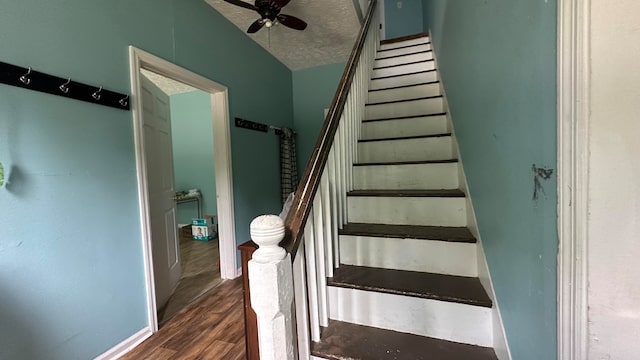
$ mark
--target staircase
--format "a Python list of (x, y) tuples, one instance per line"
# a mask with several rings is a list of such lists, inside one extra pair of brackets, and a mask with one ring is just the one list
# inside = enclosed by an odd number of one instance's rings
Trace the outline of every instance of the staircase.
[(465, 182), (457, 158), (457, 146), (446, 113), (446, 107), (429, 39), (426, 35), (383, 43), (379, 48), (373, 68), (357, 149), (357, 159), (351, 170), (354, 188), (346, 194), (346, 223), (339, 231), (339, 265), (327, 280), (328, 326), (322, 328), (320, 341), (311, 343), (311, 354), (317, 358), (336, 359), (497, 359), (493, 346), (492, 302), (478, 277), (478, 243), (468, 228), (473, 213), (466, 198)]

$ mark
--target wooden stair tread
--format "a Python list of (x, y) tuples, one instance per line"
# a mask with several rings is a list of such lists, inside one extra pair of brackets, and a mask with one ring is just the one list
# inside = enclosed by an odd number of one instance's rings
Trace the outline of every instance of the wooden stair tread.
[(376, 54), (384, 53), (384, 52), (388, 51), (404, 49), (425, 45), (429, 45), (433, 44), (429, 41), (427, 42), (414, 44), (398, 46), (397, 47), (393, 47), (386, 49), (381, 49), (377, 50)]
[(448, 159), (444, 160), (427, 160), (405, 161), (397, 161), (383, 162), (361, 163), (356, 163), (352, 166), (380, 166), (403, 165), (410, 165), (433, 164), (453, 163), (457, 163), (458, 159)]
[(423, 73), (434, 72), (438, 70), (436, 69), (429, 69), (431, 70), (426, 70), (413, 72), (409, 73), (399, 74), (390, 75), (377, 77), (372, 77), (371, 80), (377, 80), (389, 78), (404, 76), (409, 76)]
[(449, 189), (427, 190), (415, 190), (353, 190), (348, 192), (346, 196), (356, 196), (379, 197), (465, 197), (465, 194), (459, 189)]
[(403, 88), (414, 87), (427, 85), (436, 84), (440, 82), (439, 80), (434, 80), (436, 81), (431, 81), (413, 84), (401, 85), (388, 87), (384, 88), (372, 89), (368, 90), (369, 94), (371, 92), (384, 91)]
[(311, 351), (314, 356), (330, 359), (354, 359), (407, 360), (426, 360), (430, 359), (447, 360), (497, 360), (494, 350), (490, 348), (460, 343), (366, 326), (333, 320), (329, 320), (329, 327), (323, 329), (320, 343), (313, 342)]
[(405, 98), (401, 99), (384, 101), (374, 102), (369, 102), (365, 103), (365, 106), (369, 106), (384, 105), (400, 103), (404, 102), (408, 102), (424, 100), (428, 100), (432, 99), (443, 98), (443, 95), (434, 95), (430, 96), (423, 96), (415, 98)]
[(408, 296), (486, 307), (492, 307), (492, 302), (477, 277), (468, 277), (412, 271), (356, 266), (341, 264), (339, 268), (334, 271), (334, 276), (328, 279), (328, 285), (333, 286)]
[(380, 141), (400, 141), (405, 140), (424, 139), (428, 138), (449, 137), (453, 135), (450, 133), (438, 133), (440, 134), (421, 135), (411, 136), (393, 137), (385, 138), (363, 139), (358, 140), (359, 143), (375, 142)]
[(410, 65), (413, 65), (428, 62), (433, 62), (436, 60), (432, 59), (423, 59), (425, 60), (420, 60), (404, 63), (398, 64), (388, 65), (377, 67), (373, 67), (372, 70), (378, 70), (390, 68), (399, 67)]
[[(431, 49), (428, 50), (425, 50), (410, 52), (384, 57), (376, 57), (375, 60), (383, 60), (395, 58), (399, 57), (415, 55), (427, 53), (432, 52), (434, 51)], [(425, 44), (420, 44), (423, 45)]]
[(405, 41), (417, 39), (430, 36), (429, 35), (429, 33), (425, 32), (422, 32), (413, 34), (407, 35), (405, 35), (393, 38), (380, 40), (380, 45), (391, 44)]
[(466, 243), (476, 243), (476, 239), (471, 233), (467, 227), (424, 226), (412, 225), (396, 225), (382, 224), (360, 223), (348, 223), (337, 232), (342, 235), (394, 238), (402, 238), (419, 239)]
[(417, 115), (413, 115), (397, 117), (380, 118), (374, 119), (366, 119), (362, 120), (363, 123), (379, 121), (398, 120), (402, 120), (419, 118), (426, 117), (432, 117), (443, 116), (447, 114), (446, 112), (440, 112), (438, 113), (432, 113)]

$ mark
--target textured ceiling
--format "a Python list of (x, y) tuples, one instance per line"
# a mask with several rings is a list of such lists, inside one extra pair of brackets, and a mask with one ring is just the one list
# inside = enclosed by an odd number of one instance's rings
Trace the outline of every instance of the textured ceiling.
[[(246, 29), (260, 16), (257, 12), (230, 4), (222, 0), (205, 0), (209, 4), (230, 21), (237, 26), (249, 37), (262, 46), (290, 69), (295, 70), (347, 61), (360, 27), (360, 23), (352, 0), (293, 0), (282, 9), (281, 13), (295, 16), (307, 22), (308, 26), (304, 31), (299, 31), (288, 28), (280, 24), (270, 29), (264, 28), (254, 34), (247, 34)], [(246, 1), (252, 5), (254, 1)]]
[(163, 76), (145, 69), (140, 69), (141, 73), (162, 90), (166, 94), (170, 96), (172, 95), (190, 92), (198, 90), (197, 89), (185, 84)]

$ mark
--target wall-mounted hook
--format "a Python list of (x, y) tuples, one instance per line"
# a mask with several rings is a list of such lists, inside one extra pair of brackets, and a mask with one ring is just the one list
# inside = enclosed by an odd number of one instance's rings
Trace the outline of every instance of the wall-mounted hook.
[(31, 73), (32, 69), (33, 68), (29, 67), (27, 73), (23, 74), (19, 79), (23, 84), (28, 85), (31, 83), (31, 79), (28, 77)]
[(93, 94), (92, 92), (92, 97), (97, 101), (99, 101), (101, 98), (102, 86), (100, 86), (100, 88), (96, 91)]
[(59, 88), (63, 93), (67, 94), (69, 91), (69, 85), (71, 81), (69, 77), (68, 80), (66, 82), (59, 86)]
[[(4, 85), (15, 86), (22, 89), (40, 92), (68, 99), (73, 99), (88, 102), (95, 105), (100, 105), (122, 110), (130, 110), (131, 102), (131, 95), (124, 93), (115, 92), (101, 86), (83, 83), (72, 79), (72, 74), (62, 77), (44, 73), (30, 67), (24, 66), (24, 67), (11, 64), (0, 61), (0, 86)], [(8, 175), (9, 169), (5, 169), (5, 175)], [(5, 187), (7, 180), (5, 177)]]
[(124, 107), (127, 107), (128, 105), (129, 99), (129, 95), (126, 96), (126, 97), (119, 100), (119, 104)]

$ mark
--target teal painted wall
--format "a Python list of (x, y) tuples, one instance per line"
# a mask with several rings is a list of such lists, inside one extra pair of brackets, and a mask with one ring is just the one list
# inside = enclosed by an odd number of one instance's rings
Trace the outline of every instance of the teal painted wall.
[[(7, 168), (10, 183), (0, 189), (0, 322), (0, 359), (90, 359), (104, 352), (144, 327), (147, 323), (132, 121), (131, 113), (21, 89), (0, 85), (0, 160)], [(291, 72), (201, 0), (150, 0), (128, 1), (64, 0), (52, 2), (0, 0), (0, 61), (31, 67), (37, 70), (127, 93), (130, 87), (127, 45), (132, 44), (229, 87), (231, 119), (236, 116), (281, 126), (293, 126), (292, 84)], [(277, 137), (231, 127), (235, 199), (237, 241), (249, 240), (249, 223), (255, 215), (280, 211)]]
[[(421, 0), (384, 0), (385, 38), (389, 39), (423, 32), (423, 6)], [(402, 5), (400, 9), (397, 7), (399, 1)]]
[(301, 176), (312, 153), (324, 120), (324, 110), (330, 107), (345, 67), (345, 62), (299, 70), (293, 72), (293, 90), (294, 124), (297, 135), (297, 149), (298, 171)]
[[(230, 121), (237, 117), (282, 127), (293, 127), (292, 72), (270, 55), (256, 43), (248, 40), (244, 31), (237, 28), (204, 2), (199, 0), (173, 0), (176, 25), (174, 30), (175, 42), (175, 60), (177, 64), (225, 85), (229, 87)], [(250, 239), (249, 225), (253, 218), (266, 213), (279, 213), (281, 209), (279, 163), (279, 139), (274, 135), (238, 128), (231, 125), (232, 166), (234, 186), (234, 198), (237, 242), (241, 243)]]
[(481, 235), (513, 358), (520, 360), (556, 359), (556, 257), (557, 251), (556, 208), (557, 200), (555, 171), (549, 180), (540, 180), (543, 191), (537, 200), (533, 200), (534, 186), (533, 165), (556, 169), (556, 1), (500, 0), (466, 1), (424, 0), (425, 30), (431, 29), (438, 61), (464, 163)]
[[(199, 189), (202, 195), (202, 206), (203, 214), (217, 214), (215, 175), (214, 166), (214, 154), (212, 116), (210, 94), (200, 91), (194, 91), (189, 93), (175, 94), (170, 97), (175, 186), (176, 191), (186, 191), (190, 189)], [(193, 202), (178, 204), (177, 219), (178, 224), (190, 224), (192, 218), (197, 217), (197, 204)]]

